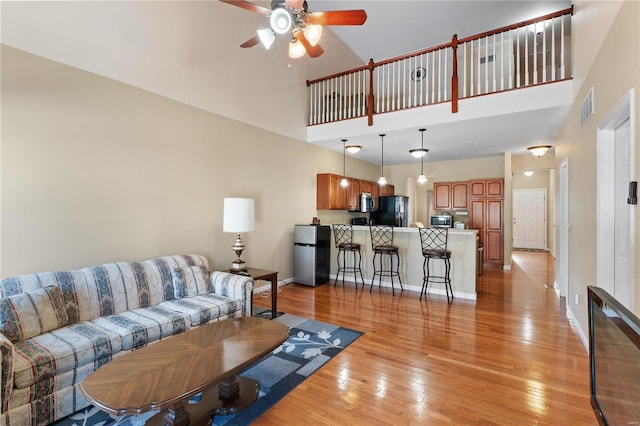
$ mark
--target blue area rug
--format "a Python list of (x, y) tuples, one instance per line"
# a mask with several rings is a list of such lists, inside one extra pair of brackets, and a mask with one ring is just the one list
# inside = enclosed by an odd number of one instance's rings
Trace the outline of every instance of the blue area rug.
[[(290, 329), (289, 339), (269, 355), (240, 374), (258, 381), (260, 385), (259, 399), (245, 410), (237, 414), (226, 416), (215, 416), (213, 425), (222, 426), (247, 425), (258, 417), (294, 388), (363, 334), (361, 332), (288, 314), (284, 314), (273, 320), (287, 325)], [(143, 426), (146, 420), (157, 413), (157, 410), (137, 416), (118, 417), (107, 414), (92, 406), (84, 409), (54, 423), (55, 426)], [(196, 397), (192, 403), (198, 402)]]

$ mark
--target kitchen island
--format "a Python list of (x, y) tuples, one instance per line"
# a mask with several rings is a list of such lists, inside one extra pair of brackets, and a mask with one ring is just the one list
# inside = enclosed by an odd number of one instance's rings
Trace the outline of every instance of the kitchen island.
[[(477, 243), (478, 230), (461, 230), (449, 229), (448, 248), (451, 252), (451, 278), (454, 297), (475, 300), (476, 296), (477, 263), (478, 258)], [(423, 266), (424, 258), (422, 254), (420, 237), (418, 228), (395, 227), (394, 232), (394, 245), (399, 248), (400, 263), (399, 270), (405, 290), (421, 291), (423, 279)], [(369, 226), (353, 226), (353, 243), (361, 243), (363, 277), (368, 291), (373, 273), (373, 252), (371, 246), (371, 239)], [(331, 278), (335, 279), (337, 268), (337, 250), (334, 243), (332, 234), (331, 257)], [(433, 275), (444, 275), (444, 262), (435, 260), (432, 264)], [(444, 285), (431, 283), (429, 287), (429, 293), (445, 295)], [(391, 287), (390, 277), (385, 277), (382, 282), (382, 286)], [(353, 275), (346, 274), (345, 280), (354, 281)], [(394, 284), (398, 290), (399, 285), (394, 278)], [(375, 280), (374, 291), (378, 284), (378, 279)]]

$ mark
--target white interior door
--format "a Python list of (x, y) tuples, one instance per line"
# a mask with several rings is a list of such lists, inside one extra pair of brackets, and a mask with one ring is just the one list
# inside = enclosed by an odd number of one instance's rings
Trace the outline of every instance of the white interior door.
[(546, 189), (540, 188), (538, 189), (521, 189), (513, 191), (513, 248), (539, 249), (542, 250), (546, 249)]
[(628, 119), (614, 130), (614, 248), (614, 269), (614, 297), (632, 311), (633, 309), (632, 273), (630, 219), (630, 212), (633, 207), (627, 204), (628, 190), (628, 184), (630, 180), (630, 148), (629, 143), (630, 121)]
[(596, 285), (606, 290), (621, 303), (634, 312), (634, 239), (634, 217), (636, 206), (627, 205), (628, 183), (634, 175), (633, 152), (633, 117), (631, 113), (633, 106), (633, 91), (629, 91), (607, 116), (598, 127), (597, 152), (597, 268)]

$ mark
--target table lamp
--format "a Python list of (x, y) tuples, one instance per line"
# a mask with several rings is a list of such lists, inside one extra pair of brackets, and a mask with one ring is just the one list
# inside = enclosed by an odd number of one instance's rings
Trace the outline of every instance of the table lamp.
[(255, 216), (254, 199), (244, 198), (224, 198), (223, 232), (228, 232), (237, 233), (237, 237), (232, 249), (236, 254), (237, 258), (232, 263), (232, 270), (237, 271), (246, 271), (245, 262), (241, 259), (241, 255), (245, 247), (241, 239), (241, 233), (255, 230)]

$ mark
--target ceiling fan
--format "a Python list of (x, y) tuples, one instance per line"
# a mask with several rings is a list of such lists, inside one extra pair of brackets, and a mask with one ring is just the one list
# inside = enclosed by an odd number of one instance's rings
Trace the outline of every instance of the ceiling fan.
[(289, 45), (289, 57), (294, 58), (302, 57), (306, 52), (312, 58), (318, 57), (325, 52), (318, 43), (321, 35), (323, 25), (363, 25), (367, 18), (366, 12), (362, 9), (352, 10), (342, 10), (318, 12), (308, 12), (307, 0), (271, 0), (271, 10), (244, 0), (220, 0), (220, 1), (269, 17), (270, 27), (258, 30), (256, 35), (239, 46), (243, 48), (253, 47), (261, 42), (268, 50), (272, 44), (277, 34), (290, 34), (291, 38)]

